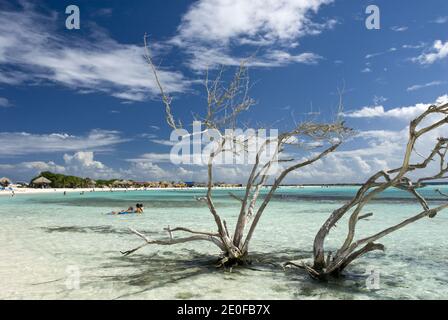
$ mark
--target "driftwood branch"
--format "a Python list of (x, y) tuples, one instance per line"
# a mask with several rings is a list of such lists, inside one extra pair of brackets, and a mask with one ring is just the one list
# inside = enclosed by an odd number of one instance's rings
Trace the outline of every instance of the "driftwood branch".
[(230, 197), (240, 202), (243, 202), (244, 200), (244, 199), (238, 196), (231, 192), (228, 193)]
[[(166, 246), (189, 242), (196, 241), (208, 241), (213, 243), (218, 246), (221, 250), (225, 250), (223, 244), (214, 236), (196, 232), (191, 232), (197, 234), (193, 236), (180, 238), (175, 239), (173, 238), (166, 240), (150, 240), (147, 236), (132, 228), (129, 228), (132, 232), (141, 238), (146, 242), (139, 246), (138, 246), (133, 249), (126, 251), (120, 252), (125, 256), (129, 255), (142, 248), (148, 245), (154, 244), (157, 245), (162, 245)], [(186, 228), (181, 228), (184, 229)], [(181, 230), (184, 231), (186, 230)]]
[[(334, 211), (321, 227), (314, 240), (313, 257), (313, 264), (308, 271), (312, 277), (323, 279), (330, 275), (338, 275), (351, 263), (366, 253), (376, 250), (384, 250), (384, 246), (375, 242), (382, 238), (415, 222), (426, 217), (433, 218), (441, 211), (448, 208), (448, 203), (431, 208), (429, 201), (419, 193), (418, 189), (428, 182), (435, 181), (448, 178), (448, 165), (446, 159), (448, 148), (448, 138), (437, 138), (434, 146), (427, 156), (419, 155), (423, 160), (416, 163), (411, 163), (411, 157), (415, 150), (415, 146), (419, 138), (443, 126), (448, 127), (448, 104), (438, 106), (433, 105), (410, 123), (409, 136), (401, 167), (385, 171), (378, 172), (369, 178), (360, 188), (353, 199), (338, 209)], [(420, 205), (423, 211), (375, 234), (355, 241), (357, 222), (371, 215), (360, 215), (360, 213), (367, 204), (378, 195), (390, 188), (396, 188), (408, 192)], [(346, 239), (337, 252), (329, 258), (325, 253), (324, 242), (331, 229), (345, 216), (350, 213)], [(408, 175), (411, 173), (416, 174), (437, 162), (438, 173), (430, 176), (418, 178), (414, 183)], [(421, 127), (426, 120), (434, 119), (433, 116), (438, 116), (442, 119), (425, 126)], [(439, 194), (444, 195), (442, 192), (438, 191)]]
[[(168, 228), (163, 229), (167, 231), (171, 234), (174, 232), (179, 231), (181, 231), (189, 233), (203, 235), (215, 237), (219, 237), (220, 236), (219, 233), (208, 232), (194, 231), (190, 229), (182, 227), (177, 227), (173, 229), (170, 229), (169, 225)], [(169, 237), (172, 238), (172, 236)]]
[[(169, 236), (169, 240), (152, 240), (135, 230), (132, 232), (143, 239), (145, 243), (136, 248), (122, 253), (128, 255), (149, 244), (168, 245), (193, 241), (212, 241), (223, 251), (222, 265), (231, 265), (243, 263), (247, 260), (250, 242), (262, 216), (277, 189), (288, 175), (292, 172), (313, 164), (335, 151), (352, 131), (339, 120), (329, 123), (310, 122), (296, 123), (290, 128), (282, 132), (276, 137), (267, 138), (260, 144), (249, 134), (242, 138), (236, 134), (230, 134), (227, 129), (235, 129), (241, 124), (240, 115), (256, 104), (250, 96), (251, 83), (247, 66), (249, 61), (245, 60), (236, 69), (232, 78), (226, 77), (222, 67), (213, 79), (206, 71), (204, 84), (206, 95), (205, 113), (193, 116), (205, 127), (203, 134), (213, 131), (218, 133), (219, 139), (213, 142), (214, 148), (210, 152), (206, 166), (207, 176), (206, 195), (196, 200), (205, 202), (216, 226), (216, 232), (199, 232), (182, 227), (165, 229)], [(215, 204), (213, 197), (215, 159), (229, 153), (240, 156), (255, 155), (255, 162), (250, 164), (244, 195), (240, 197), (232, 193), (228, 194), (238, 201), (241, 205), (233, 234), (229, 232), (227, 224), (221, 217)], [(151, 56), (146, 35), (144, 41), (146, 60), (157, 84), (165, 110), (167, 124), (174, 129), (182, 128), (182, 122), (175, 118), (173, 113), (172, 100), (160, 80), (157, 69)], [(288, 148), (308, 153), (309, 157), (303, 160), (303, 154), (297, 159), (288, 155), (288, 158), (282, 156)], [(269, 186), (267, 194), (259, 201), (261, 191), (269, 180), (274, 180), (273, 185)], [(176, 231), (190, 233), (192, 237), (176, 238), (173, 235)], [(260, 126), (253, 132), (259, 132), (266, 129)], [(273, 152), (267, 157), (263, 157), (268, 149)], [(273, 173), (274, 164), (279, 170)]]

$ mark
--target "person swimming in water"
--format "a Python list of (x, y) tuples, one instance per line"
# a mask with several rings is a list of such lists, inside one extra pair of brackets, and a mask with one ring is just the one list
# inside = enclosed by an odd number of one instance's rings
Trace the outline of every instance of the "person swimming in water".
[(130, 207), (126, 210), (118, 211), (120, 212), (114, 212), (116, 211), (110, 212), (114, 215), (127, 214), (134, 213), (134, 209), (132, 206)]

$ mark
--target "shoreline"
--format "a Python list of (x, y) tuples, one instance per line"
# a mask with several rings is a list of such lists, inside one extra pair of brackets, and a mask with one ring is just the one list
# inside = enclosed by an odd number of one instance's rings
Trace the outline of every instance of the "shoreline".
[[(148, 191), (155, 190), (153, 191), (167, 190), (171, 191), (176, 190), (207, 190), (207, 187), (188, 187), (182, 188), (178, 187), (158, 188), (146, 188), (142, 187), (140, 188), (75, 188), (77, 189), (69, 188), (48, 188), (44, 189), (28, 188), (14, 188), (14, 196), (27, 195), (51, 194), (64, 193), (75, 193), (108, 192), (123, 192), (144, 191)], [(243, 190), (247, 187), (243, 186), (244, 187), (214, 187), (213, 190)], [(308, 186), (280, 186), (280, 188), (320, 188), (324, 186), (312, 185)], [(12, 196), (13, 191), (9, 190), (0, 190), (0, 196)], [(264, 188), (268, 188), (271, 186), (264, 186)]]
[[(140, 188), (77, 188), (76, 189), (70, 188), (48, 188), (44, 189), (26, 188), (16, 188), (12, 190), (0, 190), (0, 196), (12, 196), (14, 191), (14, 196), (25, 195), (53, 194), (62, 193), (94, 193), (101, 192), (99, 193), (122, 192), (147, 191), (156, 190), (154, 191), (167, 190), (171, 191), (174, 190), (206, 190), (206, 187), (191, 187), (181, 188), (177, 187), (159, 188)], [(226, 190), (245, 189), (245, 187), (215, 187), (212, 189), (219, 190)]]
[[(58, 193), (63, 194), (64, 192), (69, 193), (94, 193), (119, 192), (152, 191), (158, 191), (165, 190), (169, 191), (180, 190), (207, 190), (207, 187), (171, 187), (163, 188), (159, 187), (155, 188), (148, 188), (142, 187), (138, 188), (132, 187), (134, 188), (75, 188), (77, 189), (69, 188), (48, 188), (44, 189), (28, 188), (13, 188), (13, 191), (9, 190), (0, 190), (0, 197), (12, 196), (14, 191), (14, 196), (27, 195), (56, 194)], [(356, 184), (351, 184), (349, 185), (298, 185), (296, 186), (288, 185), (281, 186), (278, 188), (310, 189), (342, 188), (347, 187), (360, 187)], [(246, 190), (245, 186), (241, 187), (214, 187), (213, 190)], [(448, 186), (448, 184), (442, 184), (440, 185)], [(262, 188), (269, 188), (269, 185)]]

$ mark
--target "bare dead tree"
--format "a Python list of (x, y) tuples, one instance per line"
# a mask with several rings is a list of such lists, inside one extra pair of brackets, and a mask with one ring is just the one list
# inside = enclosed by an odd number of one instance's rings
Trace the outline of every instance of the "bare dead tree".
[[(214, 203), (212, 193), (214, 186), (214, 167), (216, 158), (226, 152), (230, 152), (240, 155), (249, 152), (248, 147), (253, 147), (250, 137), (242, 138), (232, 133), (228, 133), (228, 128), (236, 128), (239, 123), (239, 115), (254, 105), (254, 100), (249, 95), (250, 83), (246, 61), (243, 61), (226, 86), (223, 75), (224, 69), (219, 70), (215, 79), (211, 80), (207, 71), (205, 82), (206, 98), (206, 108), (204, 117), (195, 116), (196, 122), (199, 118), (205, 128), (204, 132), (213, 130), (219, 134), (219, 138), (208, 155), (207, 172), (207, 188), (205, 200), (218, 230), (209, 232), (197, 231), (181, 227), (164, 229), (168, 232), (169, 238), (162, 240), (153, 240), (134, 229), (130, 229), (144, 240), (143, 244), (131, 250), (121, 253), (128, 255), (149, 244), (170, 245), (194, 241), (207, 241), (216, 245), (222, 251), (218, 266), (233, 266), (249, 262), (248, 255), (250, 242), (261, 217), (276, 191), (289, 173), (310, 165), (323, 158), (340, 146), (344, 138), (352, 132), (338, 119), (331, 123), (324, 123), (306, 122), (294, 125), (292, 129), (282, 133), (275, 137), (266, 139), (262, 143), (256, 144), (254, 158), (242, 198), (232, 193), (231, 197), (240, 203), (239, 215), (233, 233), (230, 232), (227, 222), (221, 218)], [(163, 102), (165, 106), (167, 123), (174, 129), (182, 128), (182, 123), (175, 120), (172, 110), (172, 100), (164, 89), (159, 79), (157, 69), (151, 57), (145, 36), (146, 59), (159, 87)], [(286, 158), (281, 158), (285, 153), (285, 148), (296, 148), (307, 151), (312, 154), (308, 157), (299, 156)], [(268, 186), (268, 190), (261, 203), (257, 206), (260, 193), (270, 179), (274, 182)], [(173, 234), (177, 232), (187, 233), (192, 236), (175, 238)], [(274, 165), (279, 165), (280, 169), (273, 178), (271, 171)], [(263, 156), (268, 148), (272, 151), (267, 158)]]
[[(416, 152), (416, 143), (424, 136), (433, 133), (435, 129), (448, 127), (448, 104), (438, 105), (433, 105), (410, 123), (408, 140), (402, 164), (399, 168), (378, 172), (369, 178), (361, 187), (353, 199), (332, 213), (319, 230), (314, 240), (313, 259), (312, 263), (302, 261), (289, 263), (306, 269), (313, 278), (324, 280), (331, 276), (338, 276), (354, 261), (369, 252), (376, 250), (384, 250), (384, 246), (376, 241), (423, 218), (434, 218), (441, 211), (448, 208), (448, 196), (438, 190), (440, 195), (447, 197), (447, 202), (431, 207), (429, 201), (418, 192), (419, 188), (430, 182), (448, 178), (448, 164), (447, 160), (448, 144), (448, 139), (444, 137), (437, 138), (433, 149), (427, 156), (423, 156)], [(414, 197), (421, 207), (421, 211), (412, 216), (375, 234), (356, 240), (355, 241), (356, 227), (359, 221), (372, 215), (373, 213), (361, 214), (365, 206), (378, 195), (389, 188), (396, 188), (406, 191)], [(324, 246), (325, 239), (336, 224), (344, 217), (349, 215), (348, 230), (345, 240), (339, 249), (335, 252), (326, 252)], [(424, 169), (430, 170), (429, 164), (436, 164), (436, 173), (426, 177), (414, 178), (421, 176)], [(414, 154), (423, 159), (419, 162), (411, 163)]]

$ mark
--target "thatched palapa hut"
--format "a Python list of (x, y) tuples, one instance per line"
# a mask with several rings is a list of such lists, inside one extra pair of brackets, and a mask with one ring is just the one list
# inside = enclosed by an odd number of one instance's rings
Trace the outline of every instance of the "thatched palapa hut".
[(3, 177), (0, 180), (0, 186), (5, 187), (9, 186), (11, 184), (11, 180), (9, 178)]
[(43, 188), (48, 186), (53, 182), (48, 179), (44, 177), (40, 177), (32, 181), (32, 184), (37, 186), (41, 186)]

